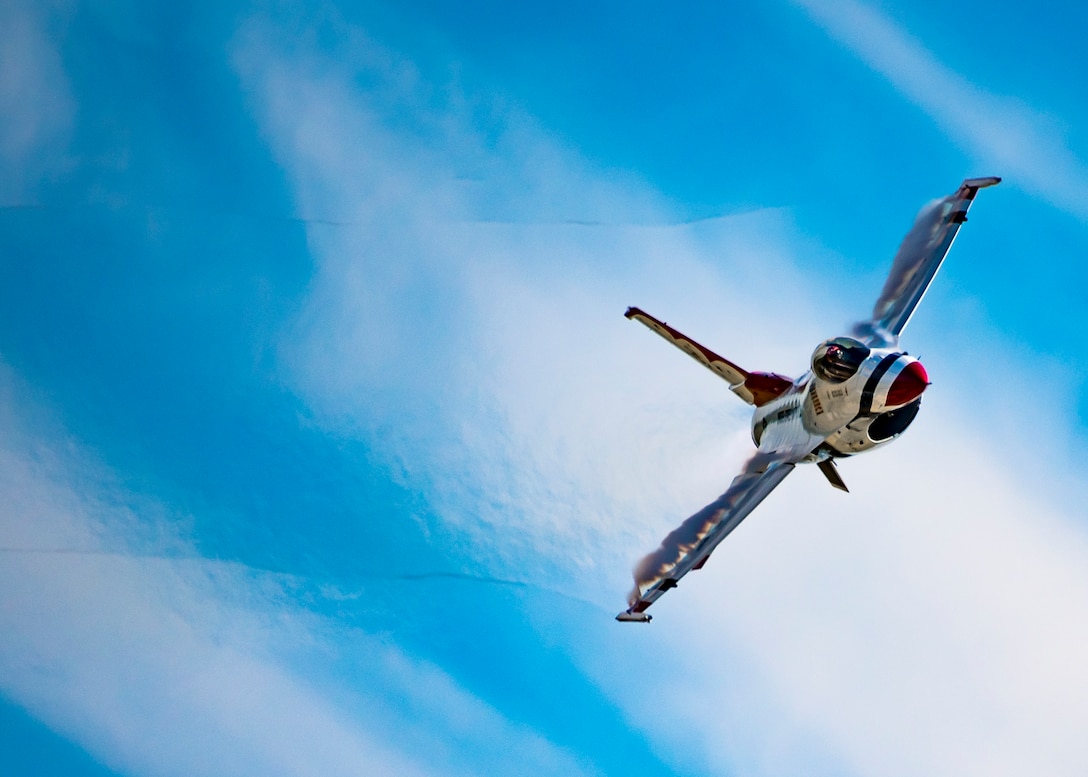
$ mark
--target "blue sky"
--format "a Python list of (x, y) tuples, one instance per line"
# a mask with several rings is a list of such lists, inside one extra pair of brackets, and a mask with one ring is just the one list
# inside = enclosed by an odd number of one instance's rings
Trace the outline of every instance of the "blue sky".
[[(1083, 353), (1088, 209), (1088, 141), (1080, 7), (885, 2), (718, 4), (678, 9), (644, 2), (517, 6), (501, 3), (92, 3), (7, 1), (0, 9), (0, 605), (0, 763), (10, 775), (690, 775), (1083, 774), (1088, 717), (1086, 447), (1088, 360)], [(868, 312), (899, 242), (920, 206), (980, 174), (1006, 179), (983, 194), (903, 341), (935, 381), (918, 421), (895, 447), (842, 464), (850, 496), (831, 491), (814, 471), (798, 471), (644, 627), (617, 624), (634, 562), (682, 519), (717, 496), (749, 453), (747, 412), (724, 387), (621, 315), (635, 303), (749, 368), (800, 374), (814, 345)]]

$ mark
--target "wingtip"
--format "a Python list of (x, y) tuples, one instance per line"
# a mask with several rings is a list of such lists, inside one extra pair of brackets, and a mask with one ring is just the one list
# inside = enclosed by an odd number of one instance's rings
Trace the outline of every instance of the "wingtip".
[(625, 318), (630, 319), (643, 312), (637, 307), (633, 306), (629, 306), (626, 310), (625, 314)]
[(979, 189), (996, 185), (1001, 183), (1002, 179), (996, 176), (991, 176), (989, 177), (985, 177), (969, 179), (965, 180), (962, 185), (964, 188)]

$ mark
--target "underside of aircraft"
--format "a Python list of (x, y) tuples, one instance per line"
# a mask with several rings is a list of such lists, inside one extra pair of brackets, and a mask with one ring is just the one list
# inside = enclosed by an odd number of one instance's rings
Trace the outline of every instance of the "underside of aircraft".
[(716, 500), (686, 520), (636, 565), (628, 608), (616, 616), (619, 621), (650, 622), (646, 609), (690, 571), (702, 568), (715, 548), (800, 463), (815, 463), (833, 487), (849, 491), (836, 466), (836, 460), (871, 450), (895, 439), (907, 429), (917, 415), (930, 378), (921, 363), (898, 348), (900, 336), (941, 266), (979, 190), (1000, 183), (1000, 177), (966, 179), (955, 193), (925, 205), (896, 253), (888, 278), (868, 320), (855, 324), (849, 334), (822, 342), (811, 355), (810, 370), (795, 379), (769, 372), (749, 372), (635, 306), (628, 309), (625, 317), (640, 322), (725, 380), (734, 394), (753, 407), (752, 436), (756, 450), (726, 491)]

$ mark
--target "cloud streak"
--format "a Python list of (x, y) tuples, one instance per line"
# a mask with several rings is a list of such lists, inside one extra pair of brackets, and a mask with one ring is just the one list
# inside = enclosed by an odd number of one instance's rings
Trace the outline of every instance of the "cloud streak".
[[(6, 593), (0, 606), (0, 690), (52, 728), (75, 740), (114, 770), (150, 775), (417, 775), (463, 773), (581, 773), (581, 764), (464, 691), (441, 670), (413, 659), (374, 636), (318, 617), (293, 602), (302, 580), (204, 559), (165, 523), (170, 510), (145, 497), (118, 489), (111, 476), (59, 430), (5, 367), (0, 372), (0, 545), (25, 549), (72, 548), (76, 553), (5, 553), (0, 566), (0, 585)], [(350, 690), (339, 689), (340, 659), (352, 662)], [(507, 743), (496, 752), (493, 741)]]
[(51, 3), (28, 3), (16, 0), (0, 5), (0, 115), (0, 170), (0, 206), (25, 205), (34, 201), (44, 176), (58, 171), (74, 118), (75, 106), (59, 54), (49, 28), (63, 28), (63, 22), (59, 13), (49, 14)]
[(1088, 167), (1069, 147), (1052, 119), (1018, 99), (985, 90), (943, 64), (931, 51), (879, 11), (858, 1), (826, 2), (820, 0), (792, 0), (821, 28), (933, 119), (943, 132), (975, 156), (979, 163), (993, 168), (981, 172), (1005, 176), (1010, 183), (1083, 220), (1088, 220)]

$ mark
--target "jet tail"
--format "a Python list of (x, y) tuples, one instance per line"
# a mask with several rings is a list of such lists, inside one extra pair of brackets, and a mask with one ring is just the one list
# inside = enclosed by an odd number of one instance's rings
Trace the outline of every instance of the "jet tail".
[(793, 380), (774, 373), (749, 372), (696, 342), (690, 338), (636, 307), (629, 307), (625, 314), (626, 318), (638, 321), (724, 379), (730, 385), (730, 389), (748, 404), (759, 406), (777, 397), (792, 385)]

